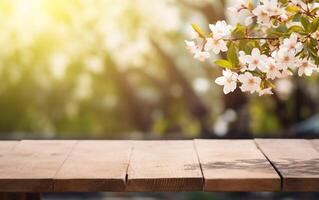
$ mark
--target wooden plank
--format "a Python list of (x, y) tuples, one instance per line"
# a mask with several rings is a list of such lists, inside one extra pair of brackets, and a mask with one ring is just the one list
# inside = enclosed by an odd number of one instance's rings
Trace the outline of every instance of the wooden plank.
[(53, 177), (61, 166), (69, 153), (76, 142), (74, 141), (21, 141), (13, 150), (0, 158), (0, 192), (43, 192), (52, 191), (53, 187)]
[(319, 191), (319, 152), (315, 150), (310, 141), (305, 140), (293, 139), (257, 139), (256, 141), (259, 147), (273, 164), (277, 169), (281, 175), (283, 179), (283, 191), (306, 191), (308, 192), (313, 191)]
[(312, 143), (315, 149), (317, 149), (319, 152), (319, 139), (315, 139), (317, 140), (311, 140)]
[(0, 141), (0, 156), (2, 156), (9, 152), (13, 150), (13, 148), (20, 142), (18, 141)]
[(164, 191), (197, 191), (202, 190), (203, 182), (201, 171), (195, 149), (192, 141), (139, 141), (135, 142), (128, 171), (128, 176), (127, 191), (145, 192)]
[(60, 169), (55, 177), (54, 191), (63, 192), (91, 192), (114, 191), (123, 191), (125, 188), (126, 175), (132, 146), (132, 142), (128, 141), (80, 141), (75, 147), (64, 164)]
[(253, 140), (195, 140), (195, 146), (197, 151), (201, 166), (205, 182), (204, 191), (280, 191), (280, 177), (265, 157), (257, 148)]

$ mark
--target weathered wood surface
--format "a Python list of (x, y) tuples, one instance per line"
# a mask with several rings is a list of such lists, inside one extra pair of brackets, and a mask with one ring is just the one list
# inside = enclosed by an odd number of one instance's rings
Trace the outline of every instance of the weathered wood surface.
[(53, 179), (57, 171), (62, 165), (75, 143), (75, 141), (22, 141), (13, 148), (13, 150), (0, 157), (0, 192), (43, 192), (52, 191)]
[(123, 191), (125, 188), (125, 182), (130, 155), (132, 147), (132, 142), (128, 141), (79, 141), (72, 151), (55, 177), (54, 190), (58, 192), (84, 192), (119, 191)]
[(14, 147), (18, 144), (19, 144), (19, 141), (0, 141), (0, 156), (4, 155), (8, 153), (13, 150)]
[(281, 139), (258, 139), (254, 140), (210, 140), (166, 141), (56, 141), (0, 141), (0, 199), (9, 198), (21, 195), (26, 198), (30, 196), (39, 197), (38, 192), (92, 192), (115, 191), (157, 192), (168, 191), (279, 191), (281, 182), (283, 191), (319, 191), (319, 140)]
[(128, 175), (127, 191), (198, 191), (202, 190), (203, 184), (203, 180), (196, 152), (192, 141), (139, 141), (135, 142), (129, 166)]
[(319, 152), (319, 139), (315, 140), (311, 140), (312, 143), (315, 149), (317, 149)]
[(205, 180), (204, 191), (280, 191), (280, 177), (265, 157), (256, 147), (254, 141), (250, 140), (195, 140), (195, 144), (200, 162), (203, 174)]
[(256, 141), (259, 147), (267, 157), (273, 164), (277, 169), (282, 176), (283, 186), (283, 191), (319, 191), (319, 153), (308, 140), (290, 139), (283, 140), (281, 139), (257, 139)]

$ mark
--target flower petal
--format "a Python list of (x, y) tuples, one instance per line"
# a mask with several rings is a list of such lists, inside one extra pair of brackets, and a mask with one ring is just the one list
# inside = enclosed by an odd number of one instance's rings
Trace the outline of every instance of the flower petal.
[(218, 77), (215, 81), (216, 84), (221, 85), (221, 86), (225, 84), (226, 80), (225, 77), (221, 76), (223, 77)]

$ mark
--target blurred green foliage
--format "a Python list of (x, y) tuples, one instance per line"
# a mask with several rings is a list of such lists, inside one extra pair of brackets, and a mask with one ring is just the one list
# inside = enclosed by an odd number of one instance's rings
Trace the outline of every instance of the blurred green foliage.
[[(159, 1), (139, 0), (129, 0), (125, 1), (109, 0), (0, 0), (0, 133), (5, 134), (21, 133), (22, 137), (32, 133), (39, 137), (77, 138), (96, 138), (179, 137), (213, 137), (236, 133), (244, 133), (233, 137), (247, 137), (254, 133), (276, 133), (294, 123), (311, 116), (318, 109), (307, 109), (311, 105), (316, 107), (318, 103), (310, 104), (298, 103), (304, 111), (300, 118), (288, 117), (290, 112), (295, 113), (296, 97), (293, 92), (296, 88), (295, 82), (290, 92), (285, 85), (275, 98), (261, 98), (255, 97), (250, 101), (239, 93), (234, 96), (223, 96), (219, 88), (213, 84), (213, 79), (221, 73), (213, 64), (194, 61), (185, 49), (184, 42), (193, 22), (203, 25), (226, 17), (224, 12), (225, 0), (216, 1), (164, 0)], [(311, 102), (317, 102), (318, 80), (312, 80), (315, 89), (301, 90), (307, 93)], [(223, 112), (230, 109), (236, 113), (235, 118), (230, 121)], [(300, 88), (305, 82), (300, 82)]]

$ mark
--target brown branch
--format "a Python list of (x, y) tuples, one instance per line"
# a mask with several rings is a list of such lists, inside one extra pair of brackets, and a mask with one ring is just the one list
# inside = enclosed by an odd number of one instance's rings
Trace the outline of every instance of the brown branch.
[(227, 41), (231, 41), (246, 40), (263, 40), (261, 39), (268, 40), (277, 40), (280, 38), (276, 37), (244, 37), (242, 38), (235, 38), (223, 39), (223, 40)]

